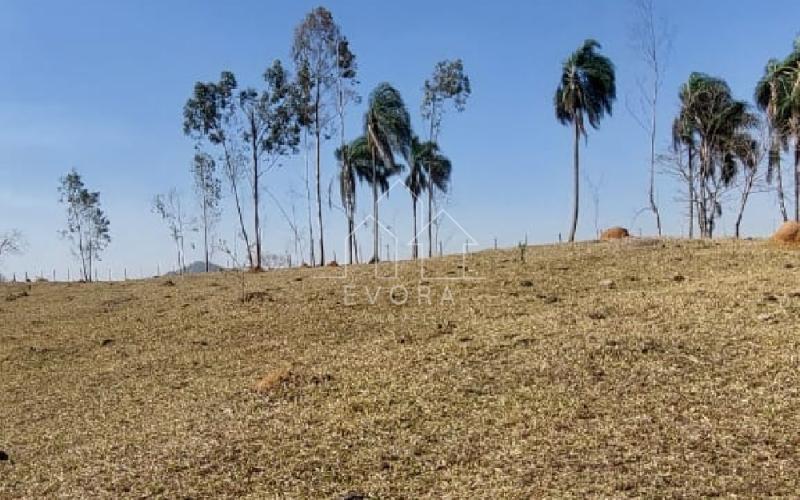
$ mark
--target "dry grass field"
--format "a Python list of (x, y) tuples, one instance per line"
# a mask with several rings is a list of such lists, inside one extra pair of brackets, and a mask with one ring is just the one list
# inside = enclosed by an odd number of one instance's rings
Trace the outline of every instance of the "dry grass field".
[(346, 279), (321, 279), (342, 275), (344, 268), (304, 269), (95, 284), (0, 285), (0, 448), (9, 458), (0, 462), (0, 498), (37, 497), (112, 498), (142, 497), (359, 498), (518, 498), (552, 496), (795, 496), (800, 491), (800, 253), (761, 241), (630, 241), (527, 248), (524, 264), (517, 249), (469, 255), (464, 270), (460, 256), (430, 261), (422, 285), (418, 263), (401, 263), (399, 280), (375, 279), (371, 265), (349, 269)]

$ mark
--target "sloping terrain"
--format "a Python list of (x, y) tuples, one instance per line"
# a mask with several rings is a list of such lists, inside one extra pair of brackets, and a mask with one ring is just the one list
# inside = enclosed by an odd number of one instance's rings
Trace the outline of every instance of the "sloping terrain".
[[(0, 285), (0, 447), (9, 457), (0, 463), (0, 498), (33, 497), (242, 497), (337, 498), (352, 492), (375, 498), (503, 498), (578, 495), (620, 496), (795, 495), (800, 487), (800, 253), (760, 242), (635, 241), (527, 248), (524, 264), (517, 249), (430, 261), (423, 279), (418, 264), (402, 263), (398, 280), (375, 278), (373, 267), (341, 268), (281, 270), (255, 274), (227, 273), (121, 283)], [(378, 272), (391, 276), (394, 264), (384, 263)]]

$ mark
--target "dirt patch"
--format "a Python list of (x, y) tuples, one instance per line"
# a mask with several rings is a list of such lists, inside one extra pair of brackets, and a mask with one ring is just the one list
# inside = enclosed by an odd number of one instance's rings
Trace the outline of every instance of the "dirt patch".
[(603, 241), (623, 239), (630, 237), (629, 231), (625, 228), (617, 226), (606, 229), (602, 232), (599, 239)]

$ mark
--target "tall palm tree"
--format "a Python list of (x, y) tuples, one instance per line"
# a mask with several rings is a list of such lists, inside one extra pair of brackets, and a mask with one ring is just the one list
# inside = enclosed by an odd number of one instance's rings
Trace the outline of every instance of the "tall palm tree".
[(380, 181), (378, 174), (378, 160), (382, 162), (387, 172), (397, 172), (399, 168), (395, 160), (395, 153), (408, 158), (408, 148), (411, 142), (412, 133), (409, 114), (400, 93), (389, 84), (384, 82), (378, 85), (370, 94), (367, 111), (364, 120), (364, 130), (371, 157), (372, 173), (370, 182), (373, 190), (373, 228), (374, 232), (373, 247), (373, 259), (376, 263), (379, 259), (378, 193)]
[(356, 253), (355, 229), (356, 199), (356, 181), (366, 182), (373, 187), (373, 204), (377, 203), (378, 194), (387, 192), (390, 186), (389, 182), (390, 178), (399, 173), (404, 167), (396, 162), (390, 169), (379, 157), (375, 159), (374, 168), (371, 148), (365, 136), (360, 136), (341, 148), (336, 148), (335, 153), (335, 158), (343, 164), (339, 174), (340, 188), (340, 194), (348, 222), (348, 262), (353, 264), (353, 259)]
[(681, 154), (681, 147), (685, 147), (687, 152), (687, 169), (686, 173), (688, 188), (688, 195), (689, 201), (688, 205), (689, 235), (690, 240), (694, 235), (694, 211), (696, 203), (696, 195), (695, 184), (696, 180), (695, 169), (695, 155), (697, 146), (692, 121), (692, 110), (694, 105), (695, 89), (687, 84), (683, 84), (679, 92), (680, 110), (678, 116), (673, 120), (672, 133), (673, 148), (677, 154)]
[(570, 243), (574, 241), (577, 227), (579, 208), (579, 142), (581, 136), (587, 137), (585, 124), (586, 120), (595, 129), (599, 128), (600, 121), (606, 114), (611, 115), (613, 102), (616, 98), (615, 71), (611, 60), (596, 52), (602, 46), (596, 41), (588, 38), (580, 48), (571, 55), (563, 64), (561, 79), (555, 94), (554, 102), (557, 120), (564, 125), (574, 125), (574, 202), (572, 223), (569, 238)]
[(785, 82), (785, 97), (779, 107), (778, 113), (782, 116), (782, 120), (785, 124), (785, 134), (794, 141), (794, 164), (795, 220), (800, 222), (800, 37), (794, 41), (794, 50), (783, 62), (780, 71)]
[(685, 101), (679, 115), (679, 120), (687, 127), (683, 132), (697, 138), (700, 166), (698, 174), (699, 192), (699, 212), (701, 235), (705, 237), (712, 237), (716, 218), (721, 215), (721, 206), (719, 198), (723, 188), (729, 185), (737, 175), (740, 165), (746, 165), (748, 159), (744, 153), (748, 150), (740, 145), (753, 142), (749, 132), (759, 122), (745, 102), (733, 98), (730, 88), (725, 81), (702, 73), (692, 73), (680, 93), (692, 97)]
[(788, 87), (782, 62), (776, 59), (771, 59), (767, 64), (763, 75), (756, 86), (754, 99), (758, 107), (765, 113), (769, 129), (770, 142), (768, 160), (767, 179), (770, 183), (775, 175), (780, 209), (784, 221), (788, 221), (788, 214), (786, 208), (781, 165), (781, 151), (788, 147), (788, 137), (786, 133), (788, 124), (787, 110), (784, 104), (788, 96)]
[[(412, 196), (413, 219), (413, 236), (412, 256), (415, 260), (419, 255), (419, 248), (417, 224), (417, 206), (421, 193), (427, 190), (429, 194), (436, 188), (445, 193), (448, 188), (452, 167), (450, 160), (440, 152), (438, 145), (433, 141), (427, 141), (423, 142), (415, 135), (408, 151), (409, 155), (406, 159), (409, 167), (409, 172), (406, 178), (405, 183)], [(429, 195), (429, 234), (432, 221), (430, 199)]]

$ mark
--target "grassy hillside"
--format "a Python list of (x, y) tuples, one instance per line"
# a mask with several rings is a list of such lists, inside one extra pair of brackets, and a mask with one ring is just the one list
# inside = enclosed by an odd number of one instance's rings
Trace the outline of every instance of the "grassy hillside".
[[(800, 490), (800, 255), (762, 242), (639, 241), (528, 248), (523, 264), (517, 249), (448, 258), (430, 262), (422, 285), (418, 264), (402, 263), (399, 280), (375, 279), (372, 267), (340, 268), (286, 270), (244, 275), (230, 273), (121, 283), (0, 285), (0, 447), (11, 459), (0, 462), (0, 497), (271, 497), (335, 498), (352, 492), (379, 498), (477, 498), (560, 495), (791, 495)], [(389, 276), (395, 268), (387, 262), (379, 271)]]

